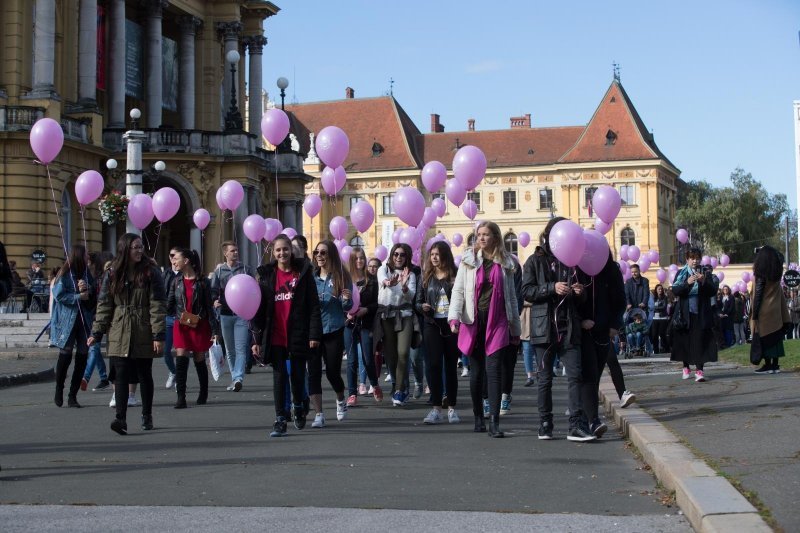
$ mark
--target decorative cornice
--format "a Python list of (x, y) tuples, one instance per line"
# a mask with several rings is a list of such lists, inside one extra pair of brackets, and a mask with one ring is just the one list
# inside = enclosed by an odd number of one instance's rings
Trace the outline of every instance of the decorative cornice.
[(248, 36), (243, 39), (244, 45), (248, 47), (248, 50), (251, 55), (258, 55), (263, 54), (263, 47), (268, 43), (268, 39), (262, 35), (251, 35), (253, 36)]
[(225, 41), (238, 40), (243, 28), (242, 23), (238, 21), (230, 21), (228, 22), (218, 22), (216, 25), (217, 32)]

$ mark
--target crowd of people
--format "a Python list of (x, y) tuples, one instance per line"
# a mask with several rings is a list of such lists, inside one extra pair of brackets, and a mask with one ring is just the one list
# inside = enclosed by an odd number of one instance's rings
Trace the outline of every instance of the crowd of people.
[[(449, 243), (433, 242), (419, 267), (413, 264), (411, 247), (395, 243), (385, 263), (357, 248), (344, 263), (334, 242), (320, 241), (310, 255), (305, 237), (280, 235), (272, 241), (257, 272), (239, 262), (237, 243), (222, 243), (223, 262), (206, 275), (197, 252), (176, 246), (169, 251), (170, 267), (162, 273), (137, 234), (127, 234), (119, 239), (115, 257), (90, 253), (76, 244), (52, 280), (51, 344), (58, 348), (54, 403), (61, 408), (69, 366), (74, 367), (67, 394), (67, 407), (79, 408), (78, 391), (85, 390), (95, 368), (101, 377), (95, 391), (114, 386), (112, 431), (127, 434), (127, 408), (136, 405), (135, 390), (140, 388), (142, 430), (153, 430), (153, 359), (163, 357), (169, 372), (165, 388), (176, 390), (175, 409), (186, 409), (190, 358), (197, 374), (197, 406), (208, 402), (209, 374), (206, 359), (211, 346), (222, 346), (232, 378), (228, 391), (240, 392), (253, 363), (272, 366), (275, 419), (270, 437), (286, 436), (289, 421), (300, 431), (313, 414), (312, 428), (326, 427), (322, 374), (333, 391), (337, 422), (344, 422), (361, 396), (382, 403), (381, 370), (387, 368), (385, 384), (392, 406), (401, 407), (422, 396), (424, 383), (430, 407), (423, 424), (460, 423), (458, 366), (469, 376), (469, 395), (475, 432), (502, 439), (501, 416), (510, 414), (517, 359), (523, 353), (526, 387), (537, 386), (538, 438), (547, 441), (555, 436), (552, 393), (555, 370), (560, 364), (568, 389), (567, 440), (585, 442), (602, 437), (607, 428), (598, 415), (598, 387), (606, 364), (623, 408), (635, 401), (635, 395), (626, 389), (617, 356), (633, 349), (666, 351), (683, 366), (682, 378), (705, 382), (705, 363), (716, 361), (719, 348), (747, 342), (750, 335), (764, 364), (759, 373), (778, 373), (786, 323), (800, 313), (800, 301), (794, 292), (787, 298), (781, 287), (782, 257), (769, 246), (757, 250), (751, 299), (732, 293), (709, 268), (700, 266), (700, 250), (691, 249), (668, 289), (659, 283), (652, 289), (635, 264), (626, 283), (610, 252), (603, 270), (593, 277), (560, 262), (549, 247), (550, 229), (563, 218), (549, 221), (534, 252), (523, 265), (504, 248), (500, 229), (493, 221), (477, 224), (475, 244), (466, 249), (457, 267)], [(250, 321), (237, 316), (225, 301), (225, 285), (238, 274), (257, 277), (260, 289), (260, 307)], [(10, 293), (12, 276), (2, 249), (1, 267), (10, 280), (0, 288)], [(109, 363), (108, 374), (99, 348), (104, 339)]]

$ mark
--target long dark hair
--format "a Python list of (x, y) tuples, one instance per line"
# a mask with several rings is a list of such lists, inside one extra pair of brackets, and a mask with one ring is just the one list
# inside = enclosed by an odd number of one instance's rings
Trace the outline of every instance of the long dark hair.
[(432, 244), (431, 249), (428, 253), (425, 261), (423, 273), (423, 287), (427, 288), (430, 280), (435, 274), (435, 268), (432, 264), (430, 258), (432, 250), (436, 249), (439, 253), (441, 268), (447, 272), (447, 281), (451, 283), (454, 279), (457, 271), (450, 247), (446, 242), (438, 241)]
[[(361, 279), (368, 279), (368, 274), (367, 267), (369, 260), (364, 250), (359, 246), (355, 246), (352, 251), (348, 263), (348, 269), (353, 279), (357, 276)], [(364, 260), (364, 268), (359, 270), (357, 264), (358, 256), (363, 256)]]
[[(127, 272), (130, 261), (129, 256), (132, 243), (137, 240), (142, 241), (139, 235), (131, 233), (127, 233), (118, 239), (116, 256), (112, 263), (110, 275), (111, 279), (109, 289), (111, 294), (121, 294), (125, 288), (127, 280)], [(143, 256), (141, 261), (134, 266), (134, 282), (137, 287), (142, 287), (148, 282), (150, 278), (152, 262), (143, 249)]]
[[(317, 247), (321, 244), (326, 246), (327, 250), (328, 264), (327, 270), (330, 272), (333, 282), (334, 292), (336, 296), (340, 296), (343, 289), (350, 289), (352, 285), (352, 281), (349, 274), (343, 267), (338, 249), (332, 241), (328, 240), (324, 240), (317, 243)], [(315, 260), (314, 269), (315, 276), (319, 274), (320, 270)]]
[(194, 271), (197, 279), (204, 278), (204, 274), (202, 271), (202, 266), (200, 262), (200, 258), (198, 252), (192, 249), (188, 248), (181, 247), (173, 248), (185, 258), (189, 260), (190, 265)]
[(763, 246), (757, 250), (753, 265), (753, 272), (755, 276), (771, 282), (775, 282), (780, 281), (783, 273), (783, 255), (771, 246)]
[(403, 243), (395, 243), (391, 249), (390, 254), (385, 263), (390, 272), (395, 270), (393, 258), (395, 252), (399, 247), (404, 251), (406, 255), (405, 259), (404, 268), (408, 268), (411, 269), (412, 253), (411, 247), (407, 244)]
[(57, 276), (60, 277), (71, 273), (72, 277), (76, 280), (84, 278), (87, 272), (86, 249), (84, 245), (80, 244), (71, 245), (70, 253), (68, 258), (61, 268)]

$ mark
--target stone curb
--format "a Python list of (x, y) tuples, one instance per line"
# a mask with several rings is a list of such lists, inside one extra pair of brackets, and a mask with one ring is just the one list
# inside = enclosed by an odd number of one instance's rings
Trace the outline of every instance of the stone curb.
[(599, 392), (601, 401), (607, 413), (621, 430), (624, 436), (629, 438), (642, 454), (643, 459), (652, 469), (657, 479), (670, 491), (675, 491), (677, 503), (695, 530), (702, 533), (712, 533), (733, 531), (764, 532), (772, 531), (756, 510), (724, 477), (720, 476), (703, 461), (697, 458), (673, 433), (635, 404), (624, 409), (620, 408), (616, 391), (610, 378), (606, 374), (601, 381)]
[(0, 375), (0, 388), (8, 387), (32, 383), (54, 381), (55, 377), (54, 367), (36, 372), (22, 373), (18, 374)]

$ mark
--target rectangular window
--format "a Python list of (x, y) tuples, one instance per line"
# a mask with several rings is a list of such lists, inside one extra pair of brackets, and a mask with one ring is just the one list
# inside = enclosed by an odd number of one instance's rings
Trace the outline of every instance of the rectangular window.
[(467, 198), (473, 200), (475, 203), (477, 207), (477, 211), (481, 212), (481, 197), (479, 192), (469, 192)]
[(585, 192), (585, 207), (589, 206), (593, 196), (597, 189), (597, 187), (586, 187)]
[(509, 190), (507, 191), (503, 191), (503, 211), (517, 211), (517, 195), (516, 191)]
[(623, 185), (619, 187), (619, 192), (621, 199), (621, 205), (635, 205), (634, 185)]
[(350, 209), (352, 210), (356, 203), (361, 200), (361, 197), (357, 196), (354, 196), (350, 197)]
[(393, 201), (394, 193), (388, 194), (383, 196), (383, 206), (382, 215), (394, 215)]
[(553, 209), (553, 190), (548, 188), (544, 188), (539, 190), (539, 209)]

